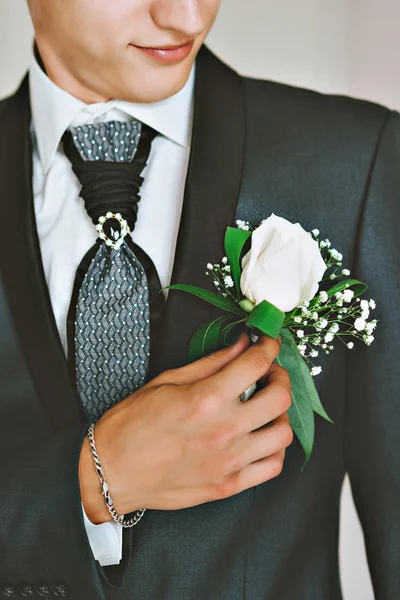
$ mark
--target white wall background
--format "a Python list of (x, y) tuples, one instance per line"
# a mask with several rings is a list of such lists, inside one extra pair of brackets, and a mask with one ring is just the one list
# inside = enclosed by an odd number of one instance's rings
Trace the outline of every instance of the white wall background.
[[(272, 79), (334, 93), (341, 93), (367, 98), (400, 110), (400, 83), (399, 70), (400, 38), (399, 34), (400, 6), (398, 0), (306, 0), (282, 0), (278, 2), (270, 0), (223, 0), (221, 12), (209, 40), (212, 49), (244, 74)], [(24, 0), (0, 0), (0, 97), (12, 91), (26, 68), (31, 47), (32, 31)], [(343, 488), (340, 555), (344, 600), (374, 600), (366, 561), (362, 533), (353, 505), (348, 481)]]

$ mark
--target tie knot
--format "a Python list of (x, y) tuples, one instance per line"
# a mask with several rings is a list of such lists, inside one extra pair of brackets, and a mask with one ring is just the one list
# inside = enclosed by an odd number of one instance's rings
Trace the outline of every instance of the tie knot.
[[(138, 205), (143, 178), (141, 174), (147, 162), (153, 140), (156, 134), (154, 130), (138, 121), (118, 122), (119, 121), (85, 125), (71, 128), (63, 137), (64, 152), (71, 163), (72, 168), (82, 187), (80, 195), (84, 201), (86, 209), (97, 229), (100, 237), (109, 245), (118, 248), (126, 234), (133, 230), (137, 219)], [(111, 228), (106, 225), (109, 219), (113, 219)]]
[(90, 124), (71, 128), (70, 130), (75, 145), (83, 161), (127, 162), (131, 162), (137, 152), (141, 136), (141, 132), (143, 126), (141, 122), (133, 120), (134, 121), (122, 122), (114, 121), (96, 124)]

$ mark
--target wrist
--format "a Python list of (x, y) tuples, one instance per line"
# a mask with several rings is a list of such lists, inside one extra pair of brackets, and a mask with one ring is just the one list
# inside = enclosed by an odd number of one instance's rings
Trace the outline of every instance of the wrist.
[(110, 515), (108, 511), (103, 497), (101, 492), (101, 488), (98, 476), (95, 469), (89, 443), (86, 435), (81, 450), (79, 462), (79, 479), (81, 499), (82, 504), (87, 517), (93, 524), (98, 525), (110, 521)]

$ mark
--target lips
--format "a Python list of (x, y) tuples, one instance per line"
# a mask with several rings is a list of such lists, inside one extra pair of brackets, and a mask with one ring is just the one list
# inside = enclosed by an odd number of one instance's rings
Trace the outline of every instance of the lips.
[(154, 48), (144, 47), (133, 45), (132, 46), (141, 52), (145, 54), (151, 58), (160, 62), (169, 63), (179, 62), (183, 60), (188, 57), (192, 50), (194, 43), (194, 39), (185, 44), (177, 46), (168, 46), (164, 48)]

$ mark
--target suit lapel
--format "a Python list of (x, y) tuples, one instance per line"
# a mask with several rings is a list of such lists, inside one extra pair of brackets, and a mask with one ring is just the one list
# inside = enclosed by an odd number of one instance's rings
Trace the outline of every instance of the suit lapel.
[[(84, 418), (80, 402), (69, 378), (67, 364), (55, 323), (42, 264), (33, 206), (32, 177), (32, 150), (29, 130), (30, 116), (28, 78), (25, 79), (16, 95), (3, 103), (0, 118), (2, 141), (0, 148), (0, 179), (2, 186), (0, 205), (8, 218), (1, 237), (2, 272), (15, 328), (26, 360), (26, 364), (49, 418), (55, 427), (60, 428), (76, 423)], [(198, 56), (195, 93), (195, 111), (191, 154), (172, 278), (172, 283), (188, 283), (206, 287), (208, 282), (204, 273), (207, 262), (218, 262), (223, 254), (223, 240), (225, 228), (233, 223), (240, 194), (245, 144), (245, 111), (242, 79), (203, 47)], [(211, 318), (215, 311), (208, 305), (188, 295), (173, 291), (169, 296), (155, 355), (152, 362), (152, 376), (168, 368), (185, 365), (189, 340), (197, 326)]]
[[(223, 242), (226, 227), (233, 224), (240, 194), (245, 148), (245, 105), (242, 78), (212, 55), (204, 46), (199, 53), (196, 66), (194, 125), (190, 159), (172, 279), (172, 283), (184, 283), (206, 287), (209, 283), (205, 274), (206, 264), (220, 261), (224, 253)], [(211, 318), (216, 311), (205, 303), (183, 292), (171, 291), (167, 302), (163, 328), (158, 341), (158, 353), (153, 364), (152, 374), (185, 364), (190, 337), (198, 326)]]
[(1, 213), (8, 216), (1, 235), (2, 274), (14, 324), (25, 358), (27, 366), (38, 394), (53, 425), (59, 429), (77, 422), (83, 418), (83, 412), (68, 375), (67, 364), (54, 319), (47, 287), (43, 271), (33, 207), (32, 176), (32, 152), (30, 131), (30, 114), (28, 76), (26, 77), (16, 95), (4, 102), (0, 116), (1, 143), (0, 148), (0, 179), (2, 190), (0, 197)]

